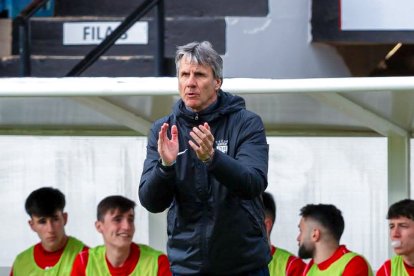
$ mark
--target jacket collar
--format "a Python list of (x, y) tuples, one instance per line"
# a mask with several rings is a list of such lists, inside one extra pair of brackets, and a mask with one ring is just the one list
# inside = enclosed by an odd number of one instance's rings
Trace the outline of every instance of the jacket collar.
[(191, 124), (199, 124), (205, 122), (210, 122), (214, 121), (224, 115), (235, 112), (241, 109), (245, 109), (245, 103), (244, 99), (238, 96), (225, 92), (220, 89), (218, 93), (218, 97), (216, 102), (211, 105), (207, 108), (199, 112), (194, 112), (190, 110), (186, 107), (181, 99), (176, 103), (173, 109), (173, 112), (178, 119), (182, 119)]

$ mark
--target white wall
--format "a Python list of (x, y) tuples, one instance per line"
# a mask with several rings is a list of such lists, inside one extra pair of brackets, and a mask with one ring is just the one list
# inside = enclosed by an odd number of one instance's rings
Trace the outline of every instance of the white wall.
[(66, 210), (69, 215), (66, 230), (67, 234), (76, 236), (90, 246), (94, 246), (102, 243), (101, 235), (95, 230), (94, 225), (96, 218), (96, 207), (100, 200), (109, 195), (118, 194), (123, 195), (137, 202), (136, 213), (136, 231), (134, 241), (148, 243), (149, 239), (148, 220), (148, 213), (140, 206), (137, 193), (139, 180), (145, 154), (146, 138), (86, 137), (48, 137), (0, 136), (0, 205), (2, 225), (0, 232), (0, 266), (11, 266), (16, 254), (31, 245), (38, 242), (38, 236), (31, 231), (27, 223), (29, 218), (25, 212), (24, 207), (25, 200), (32, 190), (45, 186), (54, 186), (61, 190), (66, 196), (67, 205)]
[(224, 57), (224, 77), (282, 78), (304, 78), (327, 77), (350, 77), (349, 71), (341, 58), (332, 46), (311, 43), (311, 27), (310, 23), (311, 13), (311, 0), (296, 1), (288, 0), (269, 0), (269, 13), (267, 17), (250, 18), (236, 17), (229, 17), (225, 20), (227, 24), (226, 37), (226, 53)]
[(296, 255), (298, 248), (296, 238), (298, 234), (299, 212), (300, 208), (309, 203), (317, 203), (334, 204), (342, 211), (345, 221), (345, 230), (340, 243), (347, 245), (349, 249), (364, 255), (376, 271), (388, 257), (388, 226), (385, 218), (388, 207), (387, 198), (387, 142), (385, 138), (322, 138), (274, 137), (268, 139), (270, 150), (269, 172), (268, 176), (269, 182), (268, 191), (274, 195), (277, 205), (277, 215), (276, 224), (272, 232), (271, 239), (274, 245), (287, 249)]
[[(0, 266), (9, 267), (17, 253), (38, 241), (37, 236), (32, 232), (27, 224), (28, 217), (24, 210), (24, 203), (27, 196), (32, 190), (42, 186), (56, 186), (66, 194), (69, 217), (67, 233), (78, 237), (91, 246), (102, 243), (101, 237), (94, 228), (96, 204), (104, 197), (112, 194), (122, 194), (138, 202), (137, 210), (135, 241), (146, 243), (165, 251), (166, 229), (165, 214), (149, 215), (139, 204), (137, 197), (138, 184), (145, 156), (146, 138), (86, 137), (48, 137), (0, 136), (0, 215), (3, 222), (0, 232)], [(269, 179), (268, 191), (274, 195), (278, 205), (277, 222), (272, 234), (272, 242), (276, 245), (296, 253), (297, 249), (296, 237), (298, 233), (299, 209), (307, 203), (332, 203), (342, 210), (346, 221), (345, 233), (342, 240), (350, 249), (365, 255), (375, 270), (387, 257), (388, 240), (385, 216), (387, 207), (386, 186), (387, 176), (386, 161), (386, 138), (322, 138), (268, 137), (270, 148)]]

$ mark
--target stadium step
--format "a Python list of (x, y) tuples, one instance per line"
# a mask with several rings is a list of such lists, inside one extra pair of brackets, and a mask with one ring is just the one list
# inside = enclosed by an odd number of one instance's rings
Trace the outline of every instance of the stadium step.
[[(102, 57), (82, 74), (83, 77), (135, 77), (140, 76), (145, 77), (150, 76), (154, 76), (154, 62), (152, 56), (106, 56)], [(43, 56), (33, 55), (31, 58), (31, 69), (33, 77), (64, 77), (84, 56), (74, 56), (70, 57), (66, 56)], [(19, 76), (19, 56), (8, 56), (0, 58), (0, 77), (14, 77)]]
[[(104, 0), (85, 1), (81, 0), (55, 1), (55, 17), (35, 17), (30, 20), (31, 40), (31, 52), (32, 76), (45, 77), (63, 77), (86, 55), (115, 28), (113, 24), (120, 22), (146, 0), (124, 0), (120, 1)], [(176, 47), (190, 42), (207, 40), (211, 42), (220, 55), (224, 55), (226, 51), (226, 16), (246, 16), (253, 17), (266, 16), (268, 12), (268, 0), (208, 0), (175, 0), (164, 2), (165, 10), (165, 34), (164, 38), (165, 52), (164, 62), (166, 66), (164, 74), (171, 76), (175, 74), (174, 58)], [(155, 12), (151, 11), (138, 24), (139, 35), (134, 35), (135, 41), (127, 40), (134, 36), (129, 33), (125, 35), (102, 56), (99, 61), (83, 72), (81, 76), (155, 76), (155, 68), (156, 34), (154, 16)], [(17, 26), (13, 24), (10, 39), (8, 34), (11, 24), (0, 24), (0, 39), (5, 42), (0, 47), (0, 77), (10, 77), (19, 76), (19, 51)], [(142, 24), (147, 24), (145, 29)]]
[[(236, 16), (248, 16), (252, 17), (261, 16), (266, 16), (268, 12), (268, 0), (224, 0), (174, 0), (172, 1), (164, 1), (164, 4), (167, 17), (213, 17)], [(87, 16), (91, 15), (108, 16), (127, 16), (133, 10), (141, 4), (145, 0), (124, 0), (115, 2), (112, 0), (97, 0), (91, 1), (75, 0), (69, 1), (56, 1), (56, 16)]]

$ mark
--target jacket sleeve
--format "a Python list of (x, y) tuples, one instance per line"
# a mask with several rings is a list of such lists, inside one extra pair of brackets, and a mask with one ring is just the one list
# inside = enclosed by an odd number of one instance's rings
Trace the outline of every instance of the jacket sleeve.
[(232, 192), (244, 199), (251, 199), (260, 195), (267, 188), (268, 156), (269, 149), (267, 142), (263, 123), (259, 116), (252, 113), (248, 112), (249, 115), (245, 118), (243, 123), (240, 128), (239, 133), (233, 133), (233, 135), (238, 135), (239, 139), (234, 158), (221, 152), (216, 149), (212, 161), (209, 166), (209, 170), (220, 183), (224, 185)]
[(168, 208), (172, 202), (173, 198), (173, 185), (175, 178), (175, 165), (168, 168), (162, 167), (159, 161), (159, 155), (157, 149), (157, 144), (159, 128), (156, 127), (160, 124), (154, 124), (148, 137), (147, 154), (143, 169), (139, 187), (139, 198), (141, 203), (148, 211), (156, 213), (161, 212)]

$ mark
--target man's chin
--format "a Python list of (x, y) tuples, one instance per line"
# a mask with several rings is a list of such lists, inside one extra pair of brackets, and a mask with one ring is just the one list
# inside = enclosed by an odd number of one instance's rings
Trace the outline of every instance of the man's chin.
[(198, 109), (200, 104), (198, 100), (194, 99), (188, 99), (184, 101), (186, 107), (191, 109), (193, 109), (191, 110)]
[(394, 252), (398, 255), (405, 255), (406, 252), (407, 251), (400, 247), (396, 248), (394, 248)]
[(313, 258), (313, 252), (302, 247), (300, 247), (298, 253), (298, 257), (302, 259), (308, 259)]
[(118, 243), (120, 246), (129, 246), (132, 242), (132, 238), (125, 238), (127, 237), (120, 239)]
[(44, 244), (43, 245), (44, 249), (49, 252), (54, 252), (59, 250), (60, 248), (59, 249), (59, 244), (55, 242), (48, 242)]

